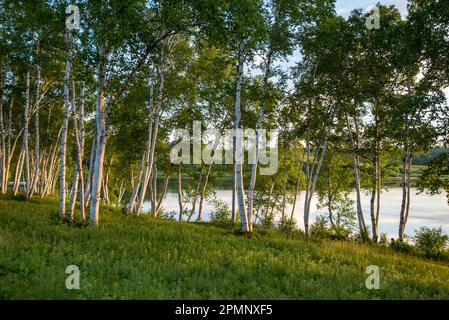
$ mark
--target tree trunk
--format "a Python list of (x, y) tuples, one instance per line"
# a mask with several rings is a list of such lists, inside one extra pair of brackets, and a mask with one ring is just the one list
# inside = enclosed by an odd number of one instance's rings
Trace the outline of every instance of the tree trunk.
[(252, 221), (253, 209), (254, 196), (256, 180), (257, 176), (257, 166), (259, 159), (259, 137), (260, 133), (259, 131), (262, 127), (262, 123), (264, 116), (265, 103), (268, 84), (271, 72), (272, 55), (272, 51), (270, 49), (267, 54), (265, 64), (266, 64), (265, 69), (264, 81), (261, 98), (257, 123), (255, 135), (255, 152), (252, 165), (250, 182), (248, 194), (248, 221)]
[(410, 203), (411, 187), (411, 170), (412, 156), (410, 153), (408, 157), (407, 172), (407, 195), (405, 213), (405, 220), (404, 227), (407, 223), (409, 214)]
[(370, 213), (372, 229), (372, 233), (373, 241), (377, 243), (377, 225), (375, 213), (375, 204), (377, 188), (377, 160), (375, 155), (372, 160), (372, 185), (371, 190), (370, 209)]
[(283, 198), (282, 207), (281, 224), (284, 224), (285, 220), (285, 210), (286, 206), (287, 188), (287, 160), (286, 155), (287, 149), (285, 145), (284, 146), (284, 162), (283, 183)]
[(358, 134), (357, 125), (355, 119), (354, 120), (356, 127), (356, 138), (354, 138), (352, 131), (352, 127), (349, 122), (348, 114), (346, 111), (345, 115), (350, 138), (352, 146), (352, 153), (354, 168), (354, 173), (355, 185), (357, 214), (360, 234), (363, 238), (366, 234), (366, 227), (361, 204), (360, 178), (360, 171), (359, 156), (357, 155), (358, 147)]
[(18, 191), (19, 191), (22, 173), (23, 169), (24, 159), (24, 148), (22, 148), (20, 153), (19, 156), (16, 168), (15, 177), (14, 179), (13, 192), (14, 195), (17, 195)]
[(85, 215), (84, 180), (83, 168), (84, 146), (84, 88), (82, 84), (80, 92), (80, 105), (78, 110), (79, 128), (78, 130), (77, 119), (75, 115), (74, 120), (73, 122), (75, 134), (76, 151), (77, 161), (77, 166), (79, 177), (79, 198), (80, 214), (83, 224), (86, 219)]
[[(408, 214), (409, 200), (409, 193), (410, 189), (408, 186), (409, 182), (408, 171), (409, 163), (411, 163), (410, 149), (409, 134), (409, 116), (407, 113), (405, 116), (405, 127), (404, 148), (404, 152), (402, 170), (402, 196), (400, 216), (399, 229), (398, 236), (400, 241), (404, 241), (406, 222)], [(408, 93), (409, 99), (411, 96), (411, 80), (408, 80)]]
[[(11, 95), (9, 106), (8, 127), (8, 138), (7, 149), (8, 155), (6, 163), (4, 184), (3, 189), (4, 189), (4, 193), (6, 193), (8, 187), (12, 161), (17, 141), (19, 137), (22, 134), (23, 130), (23, 128), (18, 135), (17, 135), (12, 148), (11, 149), (12, 127), (13, 105), (14, 98)], [(15, 84), (15, 80), (14, 79), (13, 84)]]
[(107, 133), (104, 103), (104, 84), (106, 68), (106, 59), (104, 49), (100, 47), (99, 51), (98, 74), (96, 109), (95, 119), (96, 123), (97, 142), (95, 160), (92, 183), (91, 190), (91, 199), (89, 211), (90, 221), (90, 225), (98, 226), (99, 222), (99, 211), (101, 191), (101, 186), (103, 178), (103, 169), (107, 137)]
[(301, 179), (301, 175), (304, 159), (305, 155), (305, 151), (303, 151), (303, 152), (299, 168), (298, 173), (297, 181), (296, 181), (294, 197), (291, 214), (290, 216), (290, 220), (293, 220), (294, 216), (295, 209), (296, 207), (297, 199), (299, 191)]
[(271, 200), (275, 184), (276, 180), (274, 179), (273, 179), (271, 184), (267, 201), (267, 204), (265, 212), (265, 218), (266, 220), (269, 214), (268, 213), (268, 212), (270, 208), (271, 202)]
[(127, 210), (128, 214), (133, 214), (139, 189), (141, 183), (143, 172), (143, 163), (145, 155), (145, 153), (143, 153), (139, 162), (139, 165), (136, 177), (135, 178), (134, 186), (129, 201)]
[[(306, 161), (306, 174), (307, 178), (306, 185), (306, 191), (304, 205), (304, 226), (305, 236), (308, 237), (309, 235), (309, 227), (308, 222), (309, 224), (308, 216), (306, 216), (306, 211), (307, 213), (309, 195), (311, 179), (312, 173), (311, 175), (310, 160), (311, 149), (310, 146), (310, 128), (308, 124), (307, 128), (306, 147), (306, 152), (307, 156)], [(309, 104), (310, 106), (310, 101)]]
[(159, 214), (162, 203), (166, 195), (168, 188), (169, 181), (170, 177), (170, 175), (168, 175), (165, 177), (163, 190), (159, 198), (156, 208), (154, 217), (157, 218)]
[(244, 55), (244, 44), (241, 40), (239, 47), (239, 52), (237, 72), (236, 97), (235, 102), (235, 135), (236, 147), (234, 151), (236, 160), (236, 164), (237, 200), (242, 226), (242, 231), (247, 233), (252, 232), (252, 223), (248, 219), (245, 203), (244, 185), (243, 178), (243, 126), (241, 120), (241, 109), (240, 105), (241, 101), (241, 89), (243, 73)]
[(306, 210), (304, 214), (305, 224), (305, 233), (307, 238), (309, 235), (309, 220), (310, 206), (313, 196), (316, 184), (321, 168), (326, 152), (327, 147), (328, 137), (329, 136), (325, 135), (323, 144), (321, 147), (322, 150), (321, 153), (317, 168), (316, 168), (314, 176), (309, 193), (307, 202), (307, 206)]
[(96, 135), (96, 131), (92, 142), (91, 153), (90, 157), (88, 174), (86, 182), (85, 195), (84, 193), (85, 202), (86, 208), (90, 200), (91, 189), (93, 172), (95, 164), (96, 146), (97, 142)]
[(6, 135), (4, 130), (3, 113), (3, 96), (4, 88), (6, 80), (6, 70), (4, 70), (3, 65), (0, 64), (0, 136), (1, 134), (0, 159), (1, 163), (0, 164), (1, 167), (0, 170), (1, 185), (0, 188), (3, 195), (6, 191), (7, 182), (8, 183), (6, 175)]
[(207, 189), (208, 180), (211, 172), (212, 164), (209, 164), (208, 167), (205, 177), (205, 180), (202, 189), (200, 197), (199, 209), (198, 214), (197, 222), (201, 222), (202, 218), (203, 200), (204, 202), (206, 187)]
[(78, 163), (75, 167), (73, 180), (72, 185), (72, 191), (71, 191), (69, 207), (68, 214), (68, 219), (69, 223), (73, 223), (74, 221), (74, 214), (78, 190), (79, 172), (78, 167)]
[(192, 216), (194, 215), (196, 207), (197, 200), (199, 193), (199, 191), (203, 177), (203, 163), (201, 163), (200, 170), (200, 174), (195, 187), (194, 196), (192, 204), (192, 208), (188, 217), (187, 222), (190, 222)]
[(182, 179), (181, 170), (181, 166), (178, 165), (178, 195), (179, 213), (179, 217), (178, 221), (181, 222), (182, 220), (183, 209), (182, 192)]
[[(149, 126), (148, 144), (146, 160), (145, 172), (142, 186), (141, 195), (144, 195), (140, 198), (137, 209), (137, 214), (140, 214), (147, 188), (150, 176), (153, 169), (153, 164), (155, 161), (155, 157), (156, 147), (159, 125), (159, 120), (163, 102), (163, 96), (165, 77), (165, 58), (163, 54), (161, 56), (159, 70), (159, 85), (156, 110), (153, 112), (154, 116), (154, 121), (152, 127), (152, 134), (151, 131), (151, 126)], [(152, 88), (149, 93), (152, 97)], [(152, 87), (152, 84), (149, 86)], [(156, 177), (157, 180), (157, 174)]]
[(35, 189), (37, 183), (39, 178), (40, 160), (40, 153), (39, 146), (40, 142), (39, 131), (39, 115), (40, 93), (41, 71), (40, 66), (36, 64), (36, 85), (35, 108), (35, 156), (34, 169), (31, 186), (29, 191), (27, 195), (27, 199), (31, 199), (34, 193)]
[(67, 137), (70, 104), (69, 103), (69, 90), (70, 84), (69, 82), (71, 70), (71, 39), (70, 34), (67, 34), (67, 53), (66, 68), (64, 78), (64, 113), (62, 125), (61, 137), (60, 160), (60, 179), (59, 202), (59, 215), (63, 223), (66, 219), (66, 161)]
[(25, 190), (26, 195), (28, 195), (30, 186), (30, 169), (29, 148), (28, 144), (29, 140), (29, 131), (28, 127), (29, 123), (29, 116), (30, 94), (30, 72), (28, 69), (26, 77), (26, 88), (25, 101), (24, 124), (24, 139), (25, 165), (25, 181), (26, 185)]

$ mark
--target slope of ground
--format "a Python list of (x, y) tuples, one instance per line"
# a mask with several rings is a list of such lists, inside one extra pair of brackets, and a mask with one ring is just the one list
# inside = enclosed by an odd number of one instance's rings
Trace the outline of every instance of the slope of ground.
[[(239, 299), (407, 299), (449, 298), (449, 266), (393, 252), (389, 249), (346, 242), (320, 242), (291, 239), (277, 235), (255, 235), (248, 237), (239, 235), (233, 227), (220, 227), (209, 224), (190, 224), (156, 220), (149, 217), (133, 218), (107, 208), (102, 209), (99, 229), (58, 224), (57, 211), (57, 201), (53, 199), (34, 199), (28, 202), (16, 198), (4, 197), (0, 199), (0, 299)], [(377, 265), (380, 269), (380, 290), (368, 290), (364, 284), (369, 275), (364, 272), (368, 265)], [(68, 265), (77, 265), (80, 270), (80, 290), (68, 290), (65, 285), (68, 276), (65, 272)]]

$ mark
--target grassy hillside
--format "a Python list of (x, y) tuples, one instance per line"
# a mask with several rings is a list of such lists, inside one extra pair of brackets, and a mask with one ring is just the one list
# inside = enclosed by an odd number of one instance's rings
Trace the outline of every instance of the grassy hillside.
[[(264, 235), (256, 234), (250, 237), (239, 235), (234, 228), (203, 224), (199, 225), (154, 220), (149, 217), (131, 218), (109, 208), (102, 208), (100, 228), (58, 225), (56, 199), (35, 199), (29, 202), (11, 198), (0, 198), (0, 299), (121, 299), (125, 298), (138, 299), (355, 299), (449, 298), (449, 266), (396, 253), (388, 249), (341, 242), (317, 242), (286, 238), (279, 235)], [(369, 265), (379, 265), (381, 272), (380, 290), (368, 290), (365, 286), (365, 268)], [(78, 265), (81, 271), (80, 290), (66, 290), (65, 285), (66, 275), (65, 270), (68, 265)]]

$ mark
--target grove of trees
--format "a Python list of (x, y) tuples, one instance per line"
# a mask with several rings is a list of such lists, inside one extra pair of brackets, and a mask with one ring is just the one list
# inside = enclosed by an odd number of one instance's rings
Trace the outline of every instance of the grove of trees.
[[(335, 12), (335, 0), (191, 0), (69, 1), (61, 0), (31, 1), (9, 0), (0, 2), (0, 192), (23, 196), (24, 200), (55, 195), (59, 198), (59, 218), (65, 224), (78, 220), (87, 225), (98, 226), (101, 221), (101, 204), (119, 206), (126, 214), (139, 216), (147, 199), (151, 203), (150, 212), (156, 219), (165, 213), (162, 203), (171, 185), (176, 185), (179, 207), (177, 221), (202, 221), (205, 201), (213, 195), (214, 183), (225, 180), (233, 190), (232, 205), (224, 219), (241, 224), (242, 232), (251, 233), (254, 225), (284, 229), (297, 228), (293, 215), (295, 207), (304, 207), (304, 234), (313, 234), (310, 219), (312, 197), (317, 194), (319, 205), (327, 214), (322, 218), (339, 234), (355, 230), (361, 240), (379, 241), (379, 222), (382, 216), (382, 192), (387, 178), (397, 172), (401, 177), (402, 199), (398, 219), (398, 238), (403, 241), (410, 210), (413, 160), (434, 148), (444, 148), (442, 153), (432, 159), (418, 181), (418, 189), (429, 193), (449, 192), (449, 111), (444, 91), (449, 85), (449, 1), (409, 0), (406, 19), (395, 7), (378, 5), (380, 28), (368, 29), (366, 23), (374, 13), (355, 9), (346, 20)], [(199, 158), (198, 164), (172, 163), (169, 152), (178, 141), (173, 135), (176, 128), (188, 129), (193, 143), (201, 138), (193, 134), (193, 121), (200, 121), (203, 129), (237, 129), (232, 145), (233, 164), (208, 163)], [(273, 175), (261, 175), (259, 147), (266, 144), (259, 132), (261, 128), (278, 132), (278, 170)], [(244, 161), (249, 147), (242, 133), (246, 129), (254, 129), (256, 151), (251, 165)], [(363, 192), (370, 195), (370, 221), (365, 221), (361, 203)], [(218, 141), (203, 142), (199, 146), (217, 151)], [(304, 203), (297, 202), (298, 193), (304, 194)], [(353, 190), (357, 196), (354, 204), (349, 195)]]

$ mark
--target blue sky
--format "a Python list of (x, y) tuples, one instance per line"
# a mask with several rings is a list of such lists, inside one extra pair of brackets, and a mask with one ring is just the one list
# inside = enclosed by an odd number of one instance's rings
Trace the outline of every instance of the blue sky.
[(335, 6), (337, 14), (347, 18), (352, 10), (357, 9), (364, 9), (379, 3), (386, 6), (395, 5), (401, 13), (404, 18), (407, 12), (407, 0), (348, 0), (337, 0)]

